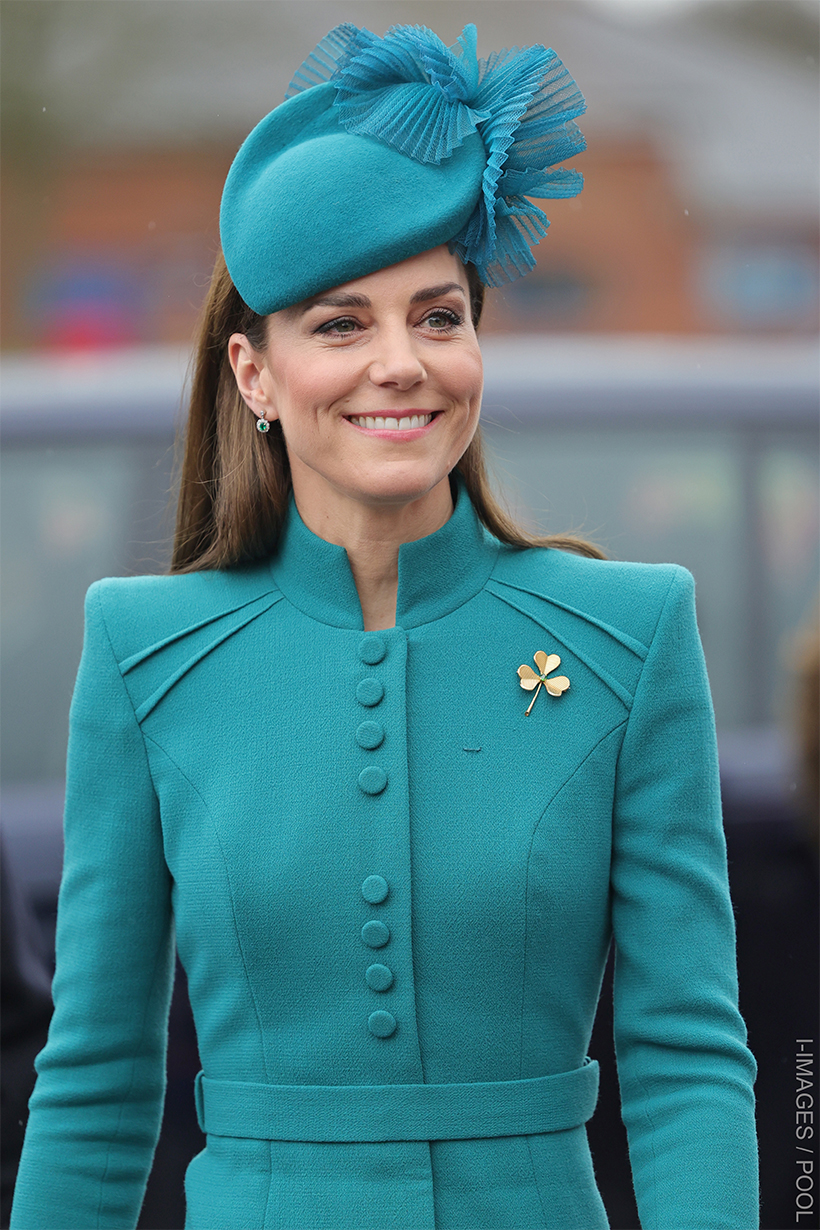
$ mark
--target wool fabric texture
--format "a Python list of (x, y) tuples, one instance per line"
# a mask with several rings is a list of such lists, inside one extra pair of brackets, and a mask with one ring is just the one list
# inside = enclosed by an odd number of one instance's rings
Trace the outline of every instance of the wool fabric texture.
[(243, 300), (258, 314), (267, 314), (446, 243), (465, 262), (473, 262), (486, 285), (499, 285), (526, 274), (535, 264), (530, 248), (546, 235), (549, 220), (529, 198), (576, 196), (584, 182), (576, 171), (553, 166), (586, 148), (575, 119), (586, 108), (582, 94), (553, 50), (539, 46), (501, 51), (484, 60), (477, 57), (475, 27), (469, 24), (451, 49), (426, 27), (395, 26), (382, 38), (345, 22), (330, 32), (295, 74), (286, 99), (254, 128), (237, 154), (226, 181), (220, 212), (221, 239), (228, 270)]
[[(64, 878), (59, 905), (55, 1014), (35, 1090), (11, 1223), (14, 1230), (134, 1228), (160, 1124), (174, 937), (187, 974), (203, 1067), (197, 1102), (209, 1136), (187, 1172), (188, 1230), (569, 1230), (607, 1227), (583, 1127), (595, 1097), (595, 1069), (586, 1057), (607, 951), (615, 941), (615, 1044), (635, 1188), (643, 1230), (748, 1230), (758, 1224), (751, 1059), (739, 1013), (712, 712), (694, 614), (692, 577), (680, 567), (594, 561), (553, 550), (511, 550), (486, 534), (462, 488), (452, 517), (436, 534), (400, 547), (397, 626), (367, 634), (345, 551), (311, 534), (293, 506), (276, 556), (236, 571), (106, 580), (89, 590), (85, 647), (71, 713)], [(571, 688), (559, 697), (539, 694), (529, 718), (516, 670), (538, 650), (558, 653)]]

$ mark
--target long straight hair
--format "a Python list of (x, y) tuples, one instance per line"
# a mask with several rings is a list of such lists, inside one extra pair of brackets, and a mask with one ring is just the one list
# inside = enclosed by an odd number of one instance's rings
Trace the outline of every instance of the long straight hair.
[[(253, 312), (241, 298), (228, 273), (223, 255), (219, 254), (199, 325), (182, 462), (171, 573), (226, 569), (267, 556), (275, 550), (286, 514), (291, 486), (289, 459), (280, 423), (274, 419), (267, 434), (254, 430), (254, 421), (237, 388), (228, 356), (228, 340), (233, 333), (244, 334), (253, 348), (262, 352), (266, 343), (266, 318)], [(561, 535), (538, 536), (528, 533), (501, 507), (492, 492), (484, 457), (479, 429), (457, 465), (476, 513), (489, 531), (502, 542), (516, 548), (553, 547), (594, 558), (606, 558), (598, 547), (577, 537)], [(467, 266), (472, 318), (477, 327), (483, 306), (484, 288), (473, 266)]]

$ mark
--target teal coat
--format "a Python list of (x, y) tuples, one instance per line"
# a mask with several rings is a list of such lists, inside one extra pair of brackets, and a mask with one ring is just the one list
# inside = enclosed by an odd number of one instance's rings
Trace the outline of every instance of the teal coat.
[[(72, 709), (54, 1020), (34, 1095), (12, 1222), (14, 1230), (134, 1227), (159, 1128), (174, 937), (186, 969), (204, 1073), (196, 1094), (208, 1145), (191, 1163), (186, 1182), (189, 1230), (596, 1230), (606, 1226), (583, 1127), (594, 1105), (597, 1066), (585, 1059), (608, 947), (616, 942), (615, 1029), (623, 1109), (644, 1230), (750, 1230), (757, 1225), (751, 1060), (738, 1010), (712, 713), (693, 609), (693, 580), (682, 568), (592, 561), (554, 550), (513, 551), (487, 536), (462, 492), (452, 519), (436, 534), (400, 548), (397, 627), (366, 634), (345, 551), (310, 534), (293, 508), (277, 557), (235, 572), (106, 580), (89, 590), (85, 648)], [(539, 650), (558, 654), (571, 687), (560, 696), (523, 692), (516, 670)]]

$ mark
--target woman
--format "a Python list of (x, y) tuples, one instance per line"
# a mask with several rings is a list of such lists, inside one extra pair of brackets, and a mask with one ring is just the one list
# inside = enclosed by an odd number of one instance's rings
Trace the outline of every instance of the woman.
[(584, 103), (555, 54), (538, 47), (477, 61), (472, 26), (450, 51), (426, 29), (395, 28), (383, 39), (345, 25), (332, 32), (294, 78), (296, 92), (253, 131), (230, 169), (220, 222), (227, 268), (217, 268), (199, 345), (172, 576), (99, 582), (88, 594), (86, 644), (73, 705), (54, 1024), (40, 1067), (13, 1219), (14, 1228), (134, 1226), (159, 1123), (174, 934), (188, 978), (203, 1065), (196, 1102), (208, 1145), (187, 1171), (188, 1226), (440, 1230), (606, 1227), (583, 1128), (595, 1104), (598, 1066), (585, 1057), (609, 944), (616, 943), (615, 1021), (623, 1105), (642, 1225), (673, 1230), (755, 1226), (752, 1064), (738, 1012), (711, 712), (688, 575), (681, 568), (603, 563), (592, 548), (542, 549), (503, 517), (488, 492), (477, 438), (482, 366), (475, 331), (484, 286), (526, 272), (546, 220), (523, 195), (570, 195), (580, 187), (576, 173), (546, 168), (584, 145), (573, 122)]

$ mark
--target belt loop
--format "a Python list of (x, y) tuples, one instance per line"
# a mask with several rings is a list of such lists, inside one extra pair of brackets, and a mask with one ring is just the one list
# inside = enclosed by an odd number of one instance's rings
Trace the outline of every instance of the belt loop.
[(204, 1134), (206, 1130), (205, 1123), (202, 1083), (204, 1075), (204, 1071), (200, 1070), (195, 1078), (194, 1089), (194, 1097), (197, 1121), (200, 1129)]

